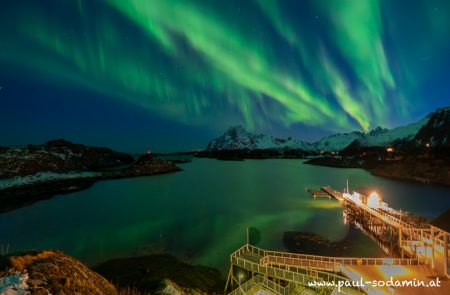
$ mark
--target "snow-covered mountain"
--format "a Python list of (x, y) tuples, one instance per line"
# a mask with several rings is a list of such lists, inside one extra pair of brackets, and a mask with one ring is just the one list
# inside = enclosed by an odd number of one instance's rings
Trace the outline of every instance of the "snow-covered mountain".
[(400, 140), (409, 141), (413, 139), (419, 131), (429, 120), (431, 116), (428, 116), (417, 122), (389, 130), (390, 129), (383, 129), (379, 127), (364, 135), (360, 142), (362, 146), (386, 146), (396, 141)]
[(367, 133), (356, 131), (348, 133), (338, 133), (325, 137), (314, 143), (310, 143), (291, 138), (283, 139), (264, 134), (254, 134), (246, 131), (242, 125), (230, 127), (223, 135), (215, 139), (209, 143), (207, 150), (223, 150), (256, 149), (297, 148), (306, 151), (341, 151), (357, 140), (358, 145), (365, 147), (388, 146), (398, 141), (411, 141), (415, 140), (418, 144), (425, 141), (438, 144), (446, 144), (450, 143), (448, 137), (450, 134), (450, 107), (446, 108), (440, 109), (417, 122), (392, 129), (378, 127)]
[(286, 139), (277, 138), (266, 134), (255, 134), (249, 132), (241, 125), (231, 127), (222, 135), (209, 143), (206, 150), (230, 150), (251, 149), (249, 150), (258, 149), (267, 149), (290, 148), (296, 148), (305, 149), (309, 144), (304, 142), (300, 142), (290, 137)]
[(378, 127), (367, 133), (356, 131), (349, 133), (340, 133), (328, 136), (312, 144), (314, 150), (327, 151), (338, 151), (342, 150), (356, 140), (360, 146), (368, 147), (383, 146), (381, 147), (387, 146), (397, 141), (412, 141), (416, 135), (423, 126), (425, 126), (430, 119), (430, 115), (417, 122), (389, 130), (389, 129)]
[(364, 133), (357, 131), (347, 133), (339, 133), (335, 134), (325, 137), (318, 141), (312, 144), (310, 150), (317, 151), (338, 151), (342, 150), (354, 141), (358, 139), (361, 139)]

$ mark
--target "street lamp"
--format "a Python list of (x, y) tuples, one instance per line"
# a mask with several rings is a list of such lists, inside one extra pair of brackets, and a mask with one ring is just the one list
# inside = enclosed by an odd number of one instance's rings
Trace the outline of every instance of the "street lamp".
[(378, 208), (380, 207), (381, 199), (377, 193), (376, 192), (372, 192), (367, 201), (367, 205), (371, 208)]
[(238, 276), (239, 282), (239, 286), (241, 286), (241, 281), (244, 277), (244, 274), (243, 273), (239, 273)]

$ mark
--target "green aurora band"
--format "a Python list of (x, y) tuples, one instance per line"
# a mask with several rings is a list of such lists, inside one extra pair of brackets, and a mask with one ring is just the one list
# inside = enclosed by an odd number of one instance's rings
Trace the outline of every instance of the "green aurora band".
[[(330, 131), (367, 130), (379, 125), (390, 127), (392, 117), (408, 117), (413, 105), (405, 99), (419, 82), (422, 70), (419, 63), (412, 62), (417, 56), (408, 51), (409, 42), (396, 42), (395, 36), (404, 33), (386, 30), (394, 27), (392, 18), (393, 4), (375, 0), (312, 1), (307, 4), (311, 17), (307, 21), (301, 4), (296, 12), (286, 8), (283, 1), (269, 0), (252, 0), (241, 5), (248, 13), (243, 16), (239, 5), (207, 1), (161, 0), (118, 0), (90, 1), (79, 0), (52, 2), (61, 15), (49, 12), (40, 3), (30, 2), (27, 10), (16, 8), (2, 20), (0, 32), (5, 40), (0, 56), (0, 61), (31, 69), (54, 83), (81, 86), (121, 101), (141, 106), (152, 112), (185, 124), (208, 124), (219, 119), (226, 125), (241, 120), (251, 129), (275, 123), (288, 127), (296, 123), (317, 127)], [(424, 9), (429, 13), (420, 22), (432, 32), (433, 41), (429, 44), (442, 45), (440, 40), (448, 33), (449, 15), (434, 16), (432, 6), (424, 3)], [(388, 53), (386, 49), (387, 36), (395, 49)], [(418, 47), (421, 53), (430, 51), (425, 44)]]

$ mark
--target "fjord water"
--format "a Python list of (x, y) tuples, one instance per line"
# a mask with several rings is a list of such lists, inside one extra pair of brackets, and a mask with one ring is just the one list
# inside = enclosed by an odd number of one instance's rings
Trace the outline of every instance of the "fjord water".
[[(0, 244), (9, 245), (10, 251), (49, 248), (62, 250), (91, 265), (113, 258), (149, 254), (166, 250), (182, 258), (224, 270), (228, 267), (229, 254), (246, 242), (246, 227), (256, 227), (262, 235), (259, 246), (272, 249), (284, 250), (282, 239), (284, 231), (311, 231), (335, 241), (343, 239), (348, 232), (348, 228), (343, 222), (343, 210), (339, 202), (333, 199), (313, 199), (304, 188), (329, 185), (342, 190), (348, 178), (351, 188), (368, 187), (378, 191), (388, 204), (432, 219), (450, 207), (450, 188), (395, 181), (377, 177), (362, 169), (342, 169), (307, 165), (299, 160), (248, 160), (241, 162), (232, 162), (207, 159), (193, 159), (192, 163), (180, 165), (185, 171), (171, 174), (99, 182), (87, 190), (46, 200), (11, 212), (0, 214)], [(382, 251), (368, 238), (361, 234), (352, 234), (351, 247), (355, 256), (380, 256)]]

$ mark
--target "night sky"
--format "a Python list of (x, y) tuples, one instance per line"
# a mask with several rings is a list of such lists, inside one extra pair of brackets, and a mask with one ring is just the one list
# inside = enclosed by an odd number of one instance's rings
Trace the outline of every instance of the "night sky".
[(0, 7), (0, 145), (22, 145), (30, 143), (41, 143), (54, 138), (64, 138), (81, 143), (108, 146), (122, 151), (141, 152), (148, 148), (158, 151), (203, 149), (211, 138), (221, 134), (229, 125), (242, 124), (250, 130), (313, 141), (333, 132), (368, 131), (378, 126), (391, 128), (417, 120), (439, 107), (450, 105), (450, 0), (403, 1), (337, 0), (293, 1), (251, 0), (245, 1), (139, 0), (22, 0), (18, 1), (3, 1)]

